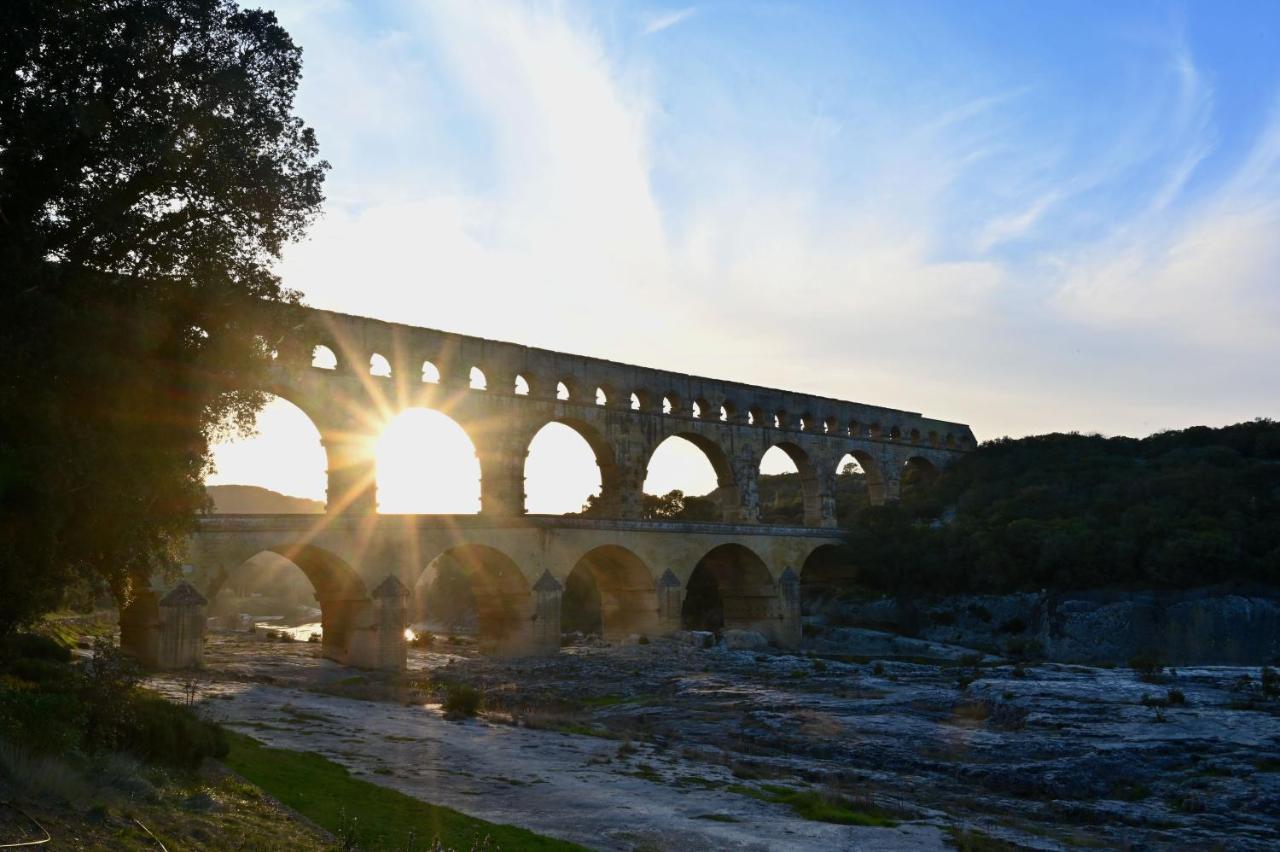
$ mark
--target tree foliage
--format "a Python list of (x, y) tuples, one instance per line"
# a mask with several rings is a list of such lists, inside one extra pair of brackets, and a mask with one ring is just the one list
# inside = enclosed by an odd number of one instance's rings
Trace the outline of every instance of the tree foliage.
[(88, 577), (109, 585), (123, 601), (152, 572), (172, 565), (196, 513), (207, 505), (201, 481), (209, 466), (209, 444), (223, 424), (247, 429), (264, 398), (257, 390), (295, 316), (296, 295), (283, 289), (270, 266), (286, 242), (301, 235), (319, 209), (324, 170), (314, 135), (292, 111), (302, 55), (271, 13), (240, 10), (231, 0), (114, 0), (97, 4), (64, 0), (12, 0), (0, 5), (0, 356), (5, 366), (0, 390), (0, 632), (53, 606), (72, 579)]
[(1003, 592), (1021, 590), (1132, 587), (1179, 588), (1231, 582), (1280, 583), (1280, 423), (1260, 420), (1216, 429), (1203, 427), (1161, 433), (1142, 439), (1056, 434), (988, 442), (940, 474), (933, 486), (904, 496), (900, 504), (862, 509), (851, 526), (848, 557), (872, 587), (895, 592)]

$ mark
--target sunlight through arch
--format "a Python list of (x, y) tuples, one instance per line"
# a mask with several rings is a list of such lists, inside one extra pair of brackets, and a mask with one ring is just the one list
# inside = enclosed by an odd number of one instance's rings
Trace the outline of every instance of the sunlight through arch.
[[(322, 511), (327, 489), (327, 458), (318, 429), (302, 409), (281, 397), (268, 394), (268, 401), (257, 416), (255, 434), (241, 438), (232, 437), (211, 446), (215, 470), (207, 479), (207, 485), (242, 485), (268, 489), (278, 494), (318, 502), (314, 505), (289, 504), (270, 495), (260, 494), (248, 503), (240, 504), (240, 510), (254, 512), (293, 512)], [(218, 511), (230, 511), (230, 505), (219, 504)], [(255, 496), (245, 493), (246, 500)]]
[(530, 443), (524, 470), (525, 477), (526, 511), (533, 514), (563, 514), (581, 512), (591, 497), (599, 497), (602, 489), (602, 474), (591, 446), (579, 432), (570, 426), (559, 422), (550, 422), (541, 428)]
[(671, 436), (664, 440), (656, 449), (650, 458), (643, 488), (645, 494), (661, 496), (678, 489), (688, 496), (703, 496), (717, 489), (718, 480), (715, 468), (705, 452), (688, 439), (681, 436)]
[(379, 512), (390, 514), (475, 514), (480, 510), (480, 466), (473, 443), (463, 428), (450, 417), (436, 410), (416, 407), (404, 410), (386, 424), (374, 447)]
[(319, 369), (333, 370), (337, 368), (337, 358), (330, 346), (322, 345), (316, 345), (313, 349), (312, 366)]

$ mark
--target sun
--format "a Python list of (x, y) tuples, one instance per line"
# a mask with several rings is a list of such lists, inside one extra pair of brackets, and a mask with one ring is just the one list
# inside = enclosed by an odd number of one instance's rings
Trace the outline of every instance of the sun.
[(378, 511), (391, 514), (473, 514), (480, 510), (480, 464), (473, 444), (466, 432), (457, 422), (441, 412), (425, 408), (408, 408), (393, 417), (373, 442), (373, 452), (376, 468)]

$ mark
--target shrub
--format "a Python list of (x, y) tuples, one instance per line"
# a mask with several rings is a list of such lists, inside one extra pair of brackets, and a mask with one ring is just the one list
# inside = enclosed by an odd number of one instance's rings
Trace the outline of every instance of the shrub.
[(131, 722), (121, 733), (121, 746), (146, 762), (167, 764), (184, 769), (194, 769), (207, 757), (222, 758), (228, 753), (229, 745), (224, 731), (216, 724), (201, 719), (192, 709), (174, 704), (156, 695), (137, 693), (131, 698)]
[(482, 707), (483, 701), (483, 694), (474, 687), (464, 684), (449, 684), (446, 688), (446, 692), (442, 705), (445, 718), (453, 720), (474, 717)]
[(1169, 706), (1184, 706), (1186, 702), (1185, 694), (1180, 689), (1169, 689), (1167, 693), (1167, 702)]
[(94, 656), (82, 666), (83, 680), (79, 693), (85, 712), (85, 745), (91, 751), (116, 748), (131, 722), (132, 699), (134, 690), (142, 675), (136, 660), (107, 641), (100, 639), (94, 643)]
[(47, 692), (32, 688), (17, 688), (8, 684), (0, 684), (0, 737), (35, 754), (65, 754), (75, 750), (81, 742), (85, 712), (73, 694), (62, 692)]
[(1159, 676), (1164, 670), (1164, 663), (1156, 652), (1148, 650), (1134, 655), (1128, 662), (1129, 667), (1143, 680), (1150, 680)]
[(13, 660), (38, 660), (56, 663), (68, 663), (71, 659), (71, 652), (68, 647), (48, 637), (35, 634), (18, 633), (6, 636), (0, 644), (0, 658), (7, 662)]

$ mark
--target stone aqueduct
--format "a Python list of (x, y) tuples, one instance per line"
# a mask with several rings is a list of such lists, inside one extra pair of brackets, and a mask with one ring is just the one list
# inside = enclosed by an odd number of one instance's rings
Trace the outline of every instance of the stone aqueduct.
[[(904, 470), (911, 465), (945, 466), (976, 443), (969, 427), (894, 409), (693, 376), (331, 312), (311, 311), (304, 330), (317, 355), (312, 363), (277, 363), (267, 390), (302, 409), (318, 429), (328, 462), (327, 508), (324, 515), (215, 515), (202, 518), (183, 569), (186, 582), (168, 592), (159, 583), (122, 614), (122, 642), (154, 666), (198, 663), (204, 623), (202, 597), (214, 595), (230, 573), (265, 553), (291, 560), (310, 578), (321, 606), (325, 655), (358, 666), (395, 669), (404, 666), (408, 591), (446, 564), (467, 574), (474, 592), (482, 648), (504, 654), (553, 653), (559, 646), (561, 593), (572, 570), (587, 570), (599, 591), (605, 637), (669, 633), (681, 628), (681, 608), (696, 572), (719, 592), (724, 626), (756, 629), (784, 646), (800, 640), (798, 578), (814, 551), (837, 542), (834, 495), (838, 464), (848, 454), (860, 462), (874, 503), (897, 499)], [(481, 472), (479, 515), (378, 515), (372, 440), (388, 417), (408, 407), (436, 408), (456, 420), (473, 441)], [(591, 518), (529, 515), (525, 513), (524, 464), (532, 438), (551, 421), (565, 424), (587, 440), (601, 472), (601, 496)], [(707, 456), (718, 478), (719, 522), (694, 524), (641, 519), (642, 489), (650, 458), (661, 443), (674, 435), (689, 440)], [(760, 523), (758, 479), (762, 455), (775, 445), (787, 453), (800, 473), (804, 499), (804, 525), (784, 528)]]

